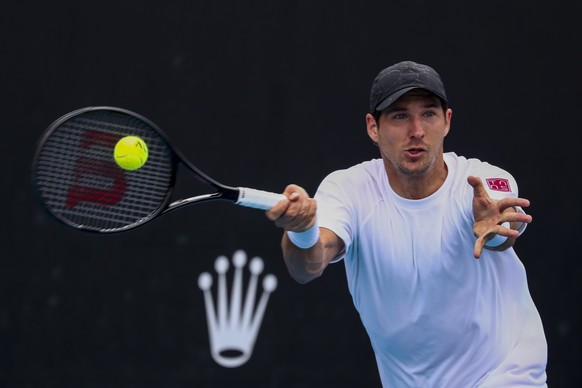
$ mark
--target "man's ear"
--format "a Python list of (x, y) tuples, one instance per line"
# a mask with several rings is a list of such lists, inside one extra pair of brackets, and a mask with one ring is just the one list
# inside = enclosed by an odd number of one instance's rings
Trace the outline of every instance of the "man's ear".
[(368, 113), (366, 116), (366, 120), (367, 130), (368, 134), (372, 141), (376, 144), (378, 143), (378, 125), (375, 119), (372, 115)]
[(448, 108), (445, 113), (446, 128), (445, 129), (445, 137), (447, 136), (450, 130), (452, 115), (452, 109)]

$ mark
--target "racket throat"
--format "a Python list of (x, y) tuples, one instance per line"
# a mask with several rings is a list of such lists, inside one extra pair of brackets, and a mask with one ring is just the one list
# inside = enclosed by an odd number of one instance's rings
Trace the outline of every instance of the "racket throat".
[(205, 194), (183, 199), (177, 200), (169, 204), (167, 208), (162, 212), (165, 213), (170, 212), (170, 211), (187, 206), (215, 200), (227, 200), (231, 202), (235, 202), (238, 195), (235, 192), (234, 196), (229, 193), (217, 192), (215, 193)]

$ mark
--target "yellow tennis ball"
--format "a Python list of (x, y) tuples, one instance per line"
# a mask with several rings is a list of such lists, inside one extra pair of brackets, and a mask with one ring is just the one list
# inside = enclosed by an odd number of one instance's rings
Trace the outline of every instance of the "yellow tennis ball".
[(146, 143), (140, 138), (136, 136), (127, 136), (120, 139), (117, 143), (114, 149), (114, 158), (116, 162), (122, 169), (129, 170), (135, 170), (141, 168), (146, 163), (148, 156), (148, 149)]

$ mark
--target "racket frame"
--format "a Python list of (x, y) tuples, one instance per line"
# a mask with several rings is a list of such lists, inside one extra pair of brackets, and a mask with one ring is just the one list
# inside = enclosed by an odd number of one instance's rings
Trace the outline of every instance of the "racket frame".
[[(90, 106), (70, 112), (62, 116), (49, 125), (38, 141), (32, 164), (32, 170), (31, 175), (35, 196), (49, 214), (71, 228), (85, 232), (91, 232), (100, 234), (109, 233), (118, 233), (133, 229), (147, 223), (157, 217), (187, 206), (210, 201), (222, 200), (243, 206), (265, 209), (267, 205), (255, 206), (241, 203), (241, 191), (248, 191), (262, 193), (269, 195), (278, 195), (280, 200), (285, 196), (248, 188), (234, 187), (223, 184), (212, 178), (195, 166), (174, 146), (165, 133), (153, 122), (147, 118), (133, 111), (113, 106)], [(134, 223), (119, 228), (101, 229), (79, 225), (60, 215), (50, 210), (43, 198), (37, 183), (37, 167), (40, 155), (44, 145), (56, 129), (69, 120), (92, 111), (110, 111), (131, 116), (144, 122), (154, 130), (167, 145), (172, 157), (172, 171), (168, 190), (165, 197), (156, 210)], [(177, 173), (180, 164), (197, 180), (207, 186), (214, 188), (217, 191), (171, 201), (174, 191)]]

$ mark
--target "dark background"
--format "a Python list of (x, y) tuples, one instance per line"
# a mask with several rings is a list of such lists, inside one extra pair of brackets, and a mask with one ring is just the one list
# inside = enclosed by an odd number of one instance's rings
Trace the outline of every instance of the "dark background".
[[(580, 174), (581, 3), (577, 1), (313, 1), (124, 1), (110, 2), (11, 2), (0, 12), (2, 138), (0, 143), (3, 213), (0, 228), (0, 387), (379, 387), (379, 381), (371, 348), (348, 293), (342, 264), (329, 267), (324, 277), (304, 286), (294, 283), (286, 273), (279, 251), (280, 232), (259, 211), (215, 202), (174, 213), (126, 234), (111, 236), (86, 235), (67, 229), (49, 218), (33, 199), (29, 170), (39, 136), (53, 120), (74, 109), (95, 105), (119, 106), (141, 113), (159, 125), (190, 160), (208, 174), (225, 183), (281, 192), (287, 183), (298, 183), (313, 194), (322, 178), (330, 172), (378, 156), (367, 137), (364, 120), (371, 81), (380, 69), (405, 58), (432, 65), (443, 76), (454, 112), (452, 129), (445, 143), (446, 150), (488, 161), (510, 170), (520, 185), (520, 195), (530, 199), (534, 221), (515, 247), (527, 268), (531, 292), (543, 319), (549, 346), (548, 381), (551, 387), (570, 387), (578, 383), (581, 361), (581, 294), (582, 266), (579, 249), (582, 192)], [(202, 294), (196, 283), (199, 273), (212, 270), (215, 257), (232, 255), (237, 248), (265, 259), (265, 272), (277, 275), (279, 286), (271, 296), (251, 360), (241, 368), (227, 369), (216, 364), (210, 356)]]

